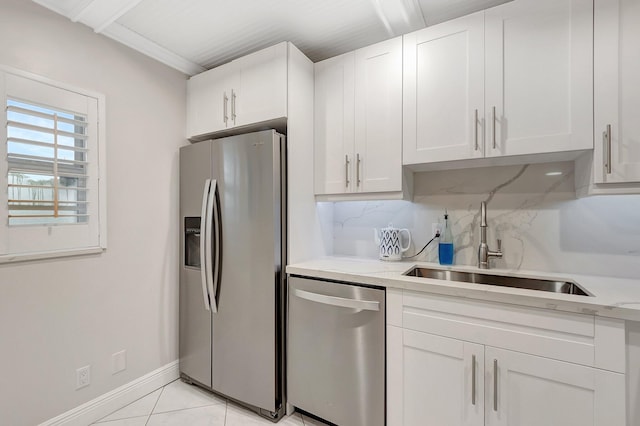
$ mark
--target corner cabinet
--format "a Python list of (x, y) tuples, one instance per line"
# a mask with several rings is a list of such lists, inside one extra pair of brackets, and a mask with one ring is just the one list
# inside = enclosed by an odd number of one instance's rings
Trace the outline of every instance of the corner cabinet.
[(381, 193), (400, 194), (403, 190), (402, 167), (402, 38), (399, 37), (319, 62), (315, 64), (315, 136), (314, 141), (315, 195), (331, 195)]
[(481, 301), (462, 300), (446, 296), (431, 295), (399, 290), (387, 290), (387, 398), (389, 426), (415, 426), (427, 424), (477, 426), (528, 426), (551, 425), (576, 426), (608, 426), (625, 424), (625, 340), (624, 321)]
[(284, 42), (274, 46), (258, 51), (221, 66), (192, 77), (187, 84), (187, 138), (197, 138), (216, 132), (230, 130), (234, 128), (286, 117), (287, 113), (287, 70), (288, 44)]
[(418, 31), (404, 36), (404, 165), (479, 158), (489, 158), (593, 149), (592, 125), (593, 121), (593, 79), (591, 74), (593, 55), (593, 20), (592, 0), (515, 0), (487, 10)]

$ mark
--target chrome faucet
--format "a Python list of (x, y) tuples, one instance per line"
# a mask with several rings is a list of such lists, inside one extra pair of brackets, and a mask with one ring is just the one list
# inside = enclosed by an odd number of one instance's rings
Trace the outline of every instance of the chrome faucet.
[(480, 214), (481, 212), (480, 235), (480, 243), (478, 251), (478, 267), (481, 269), (489, 269), (489, 258), (494, 257), (498, 258), (502, 258), (503, 254), (501, 250), (501, 239), (497, 239), (498, 249), (496, 252), (490, 250), (487, 243), (487, 239), (486, 202), (481, 202), (481, 207)]

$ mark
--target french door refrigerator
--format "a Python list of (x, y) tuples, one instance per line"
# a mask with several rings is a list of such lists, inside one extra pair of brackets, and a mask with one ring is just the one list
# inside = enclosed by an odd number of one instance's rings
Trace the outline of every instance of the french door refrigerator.
[(180, 149), (180, 202), (181, 236), (179, 328), (179, 361), (181, 376), (184, 381), (196, 384), (244, 404), (268, 418), (276, 419), (284, 414), (283, 388), (284, 358), (284, 268), (286, 260), (286, 138), (272, 130), (257, 132), (191, 144)]

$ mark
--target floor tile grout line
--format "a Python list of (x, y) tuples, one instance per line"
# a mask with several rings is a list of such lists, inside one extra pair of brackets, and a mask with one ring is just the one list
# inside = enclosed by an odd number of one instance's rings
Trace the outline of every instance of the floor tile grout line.
[(156, 407), (165, 389), (166, 385), (162, 387), (157, 399), (156, 400), (154, 405), (153, 406), (151, 411), (148, 415), (147, 419), (145, 423), (145, 426), (147, 426), (148, 423), (150, 419), (153, 414)]

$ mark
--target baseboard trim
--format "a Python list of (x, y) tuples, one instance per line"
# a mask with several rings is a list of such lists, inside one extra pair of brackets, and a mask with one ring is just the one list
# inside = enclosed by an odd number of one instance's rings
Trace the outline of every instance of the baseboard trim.
[(38, 426), (86, 426), (129, 404), (163, 386), (173, 381), (179, 377), (179, 370), (178, 361), (176, 360), (145, 375), (81, 405), (58, 416), (42, 423)]

